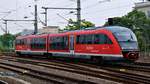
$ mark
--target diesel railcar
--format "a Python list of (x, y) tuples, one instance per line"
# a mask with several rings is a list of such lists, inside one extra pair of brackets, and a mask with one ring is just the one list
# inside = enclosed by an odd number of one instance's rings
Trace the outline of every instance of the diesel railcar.
[(123, 27), (119, 26), (111, 26), (107, 27), (99, 27), (88, 29), (72, 31), (62, 33), (54, 34), (31, 35), (25, 36), (20, 36), (16, 38), (15, 50), (18, 55), (24, 55), (22, 54), (29, 55), (40, 55), (45, 56), (43, 55), (54, 56), (58, 56), (74, 58), (90, 59), (96, 61), (108, 60), (112, 61), (121, 60), (130, 60), (134, 61), (138, 59), (139, 55), (139, 52), (137, 39), (134, 33), (128, 28)]

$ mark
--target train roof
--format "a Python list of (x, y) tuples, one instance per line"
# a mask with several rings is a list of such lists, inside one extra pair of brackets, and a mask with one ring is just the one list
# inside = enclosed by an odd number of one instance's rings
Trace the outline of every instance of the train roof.
[[(60, 34), (64, 34), (71, 33), (75, 33), (83, 31), (84, 33), (84, 31), (97, 30), (101, 30), (105, 29), (111, 31), (113, 33), (120, 31), (127, 30), (132, 31), (130, 29), (125, 27), (119, 26), (107, 26), (105, 27), (90, 27), (85, 29), (77, 30), (69, 31), (61, 33), (57, 33)], [(16, 37), (19, 39), (30, 37), (34, 37), (43, 36), (52, 35), (50, 34), (35, 34), (37, 35), (32, 35), (22, 36)], [(57, 34), (53, 34), (52, 36), (55, 35)]]
[(131, 29), (125, 27), (119, 26), (107, 26), (105, 27), (90, 27), (82, 30), (81, 28), (81, 30), (77, 30), (69, 31), (67, 32), (78, 32), (82, 31), (95, 30), (100, 30), (105, 29), (111, 31), (113, 33), (118, 32), (116, 31), (129, 30)]
[(119, 26), (107, 26), (109, 27), (105, 27), (105, 28), (113, 33), (120, 31), (127, 30), (132, 31), (130, 29), (125, 27)]

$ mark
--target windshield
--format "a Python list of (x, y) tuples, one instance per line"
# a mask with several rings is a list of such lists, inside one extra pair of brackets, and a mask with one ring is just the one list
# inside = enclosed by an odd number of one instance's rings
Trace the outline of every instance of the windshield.
[(137, 39), (134, 33), (129, 29), (124, 29), (126, 30), (122, 30), (120, 31), (114, 32), (114, 34), (120, 45), (122, 49), (138, 49), (138, 46)]
[(119, 31), (114, 33), (115, 36), (119, 42), (122, 41), (137, 41), (135, 34), (130, 30), (125, 30), (123, 31)]

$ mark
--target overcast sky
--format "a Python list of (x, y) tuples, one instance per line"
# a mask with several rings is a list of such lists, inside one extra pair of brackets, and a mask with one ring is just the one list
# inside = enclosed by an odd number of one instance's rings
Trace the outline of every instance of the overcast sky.
[[(98, 26), (100, 26), (104, 24), (108, 17), (119, 17), (124, 15), (133, 10), (134, 4), (136, 2), (143, 1), (141, 0), (81, 0), (82, 12), (81, 10), (82, 18), (92, 22)], [(25, 20), (30, 20), (34, 19), (34, 0), (0, 0), (0, 18), (6, 19), (10, 19), (21, 20), (26, 18), (23, 17), (29, 17)], [(48, 7), (71, 7), (75, 8), (76, 6), (76, 0), (38, 0), (37, 5), (38, 3), (38, 12), (39, 28), (41, 28), (43, 26), (40, 21), (43, 21), (44, 23), (44, 15), (40, 13), (44, 12), (44, 10), (40, 8), (43, 6)], [(70, 10), (48, 10), (48, 25), (55, 26), (60, 26), (60, 28), (63, 28), (66, 24), (67, 26), (67, 21), (63, 19), (59, 16), (56, 14), (59, 14), (65, 18), (67, 19), (72, 18), (72, 19), (76, 19), (76, 11), (74, 14), (70, 14)], [(8, 29), (10, 33), (14, 34), (19, 32), (25, 29), (33, 29), (34, 27), (34, 26), (33, 22), (8, 22)], [(5, 27), (4, 23), (1, 19), (0, 21), (0, 28), (6, 28)], [(0, 29), (0, 34), (1, 34), (5, 33)]]

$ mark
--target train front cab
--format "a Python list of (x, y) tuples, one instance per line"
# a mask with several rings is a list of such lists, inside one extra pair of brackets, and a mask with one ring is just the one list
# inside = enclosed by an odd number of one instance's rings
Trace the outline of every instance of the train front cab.
[(122, 27), (118, 27), (113, 29), (112, 27), (111, 31), (113, 31), (113, 35), (114, 35), (117, 41), (120, 46), (122, 53), (124, 59), (127, 60), (135, 61), (136, 60), (139, 58), (139, 52), (137, 39), (135, 35), (130, 29)]

